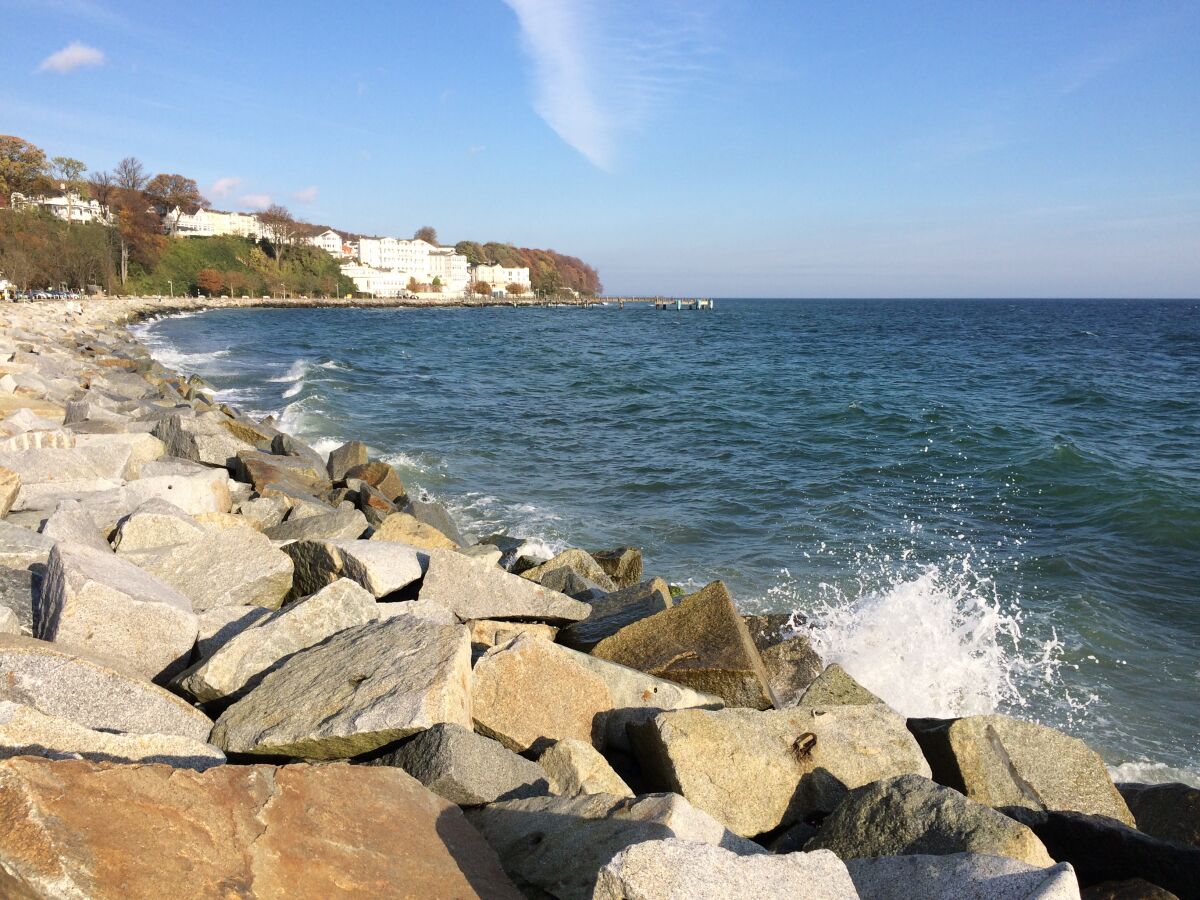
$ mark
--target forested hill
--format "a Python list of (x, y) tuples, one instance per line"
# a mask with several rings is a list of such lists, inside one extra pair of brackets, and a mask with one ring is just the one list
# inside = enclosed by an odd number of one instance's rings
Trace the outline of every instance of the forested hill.
[(594, 268), (576, 257), (565, 255), (553, 250), (523, 248), (507, 244), (491, 242), (482, 244), (471, 241), (461, 241), (456, 244), (456, 251), (465, 256), (472, 265), (499, 265), (507, 267), (528, 267), (533, 290), (552, 293), (564, 288), (588, 295), (598, 295), (602, 293), (603, 287), (597, 272)]

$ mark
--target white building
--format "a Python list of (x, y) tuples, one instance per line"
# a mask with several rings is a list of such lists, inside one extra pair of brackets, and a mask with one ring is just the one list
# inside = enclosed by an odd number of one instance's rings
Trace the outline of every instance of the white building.
[(336, 258), (341, 258), (343, 254), (343, 239), (339, 234), (331, 229), (327, 229), (320, 234), (307, 238), (307, 243), (313, 246), (320, 248)]
[(341, 268), (342, 274), (353, 281), (357, 292), (381, 298), (398, 297), (409, 291), (409, 281), (413, 276), (406, 272), (382, 269), (360, 264), (344, 264)]
[(525, 267), (516, 268), (493, 265), (476, 265), (474, 269), (474, 279), (476, 283), (482, 282), (491, 285), (494, 293), (507, 292), (507, 285), (512, 284), (521, 285), (523, 294), (531, 291), (529, 268)]
[(430, 252), (429, 261), (430, 281), (432, 285), (434, 278), (439, 279), (444, 293), (458, 294), (466, 290), (469, 280), (469, 268), (467, 258), (462, 254), (457, 253), (452, 247), (433, 247)]
[(265, 230), (255, 215), (207, 209), (199, 209), (191, 214), (176, 209), (167, 216), (168, 220), (173, 220), (178, 213), (177, 234), (181, 236), (210, 236), (233, 235), (260, 239), (265, 236)]
[(35, 206), (46, 210), (62, 220), (77, 223), (100, 222), (106, 224), (110, 221), (106, 210), (94, 199), (86, 199), (73, 192), (70, 192), (55, 196), (40, 196), (27, 197), (19, 192), (14, 192), (9, 200), (13, 209), (20, 209)]
[(408, 240), (385, 237), (381, 238), (361, 238), (358, 243), (358, 259), (362, 266), (377, 270), (385, 270), (403, 275), (403, 282), (406, 287), (410, 278), (421, 284), (433, 285), (436, 278), (442, 293), (455, 294), (462, 292), (466, 289), (469, 279), (467, 258), (450, 247), (438, 247), (420, 239)]

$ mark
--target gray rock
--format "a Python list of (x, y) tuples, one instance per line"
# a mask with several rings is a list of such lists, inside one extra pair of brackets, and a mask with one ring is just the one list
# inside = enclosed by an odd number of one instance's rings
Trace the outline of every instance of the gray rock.
[(76, 434), (76, 447), (129, 447), (130, 457), (124, 473), (125, 479), (137, 479), (146, 464), (162, 458), (166, 451), (163, 442), (149, 433), (130, 430), (126, 433), (106, 434)]
[(562, 567), (551, 571), (542, 576), (539, 582), (542, 586), (590, 604), (605, 597), (610, 592), (566, 567)]
[(228, 606), (218, 607), (198, 613), (198, 632), (195, 657), (202, 660), (212, 655), (216, 650), (241, 632), (259, 623), (271, 615), (272, 611), (261, 606)]
[(906, 775), (895, 778), (879, 780), (853, 790), (824, 822), (818, 835), (808, 844), (806, 849), (831, 849), (842, 859), (913, 854), (945, 855), (964, 852), (1009, 857), (1037, 867), (1046, 867), (1054, 864), (1044, 845), (1028, 827), (988, 807), (969, 800), (958, 792), (917, 775)]
[(302, 540), (284, 546), (283, 550), (295, 563), (294, 594), (312, 594), (341, 577), (351, 578), (380, 599), (421, 579), (425, 555), (412, 548), (391, 542), (362, 540), (338, 541), (322, 541)]
[(669, 711), (632, 730), (635, 750), (644, 770), (658, 788), (677, 791), (740, 835), (754, 836), (836, 808), (850, 790), (877, 780), (910, 773), (928, 776), (930, 769), (900, 716), (885, 707), (833, 706), (820, 709), (761, 711), (741, 709)]
[(36, 430), (20, 432), (5, 438), (0, 438), (0, 452), (15, 452), (47, 448), (70, 448), (76, 446), (76, 433), (68, 429), (50, 427), (43, 430)]
[(460, 626), (438, 626), (410, 617), (395, 617), (342, 631), (320, 645), (295, 654), (263, 678), (256, 688), (221, 714), (210, 740), (228, 752), (321, 759), (350, 758), (368, 753), (445, 721), (470, 727), (470, 645), (466, 629)]
[(245, 527), (206, 532), (201, 538), (186, 544), (128, 553), (124, 557), (171, 586), (190, 599), (194, 610), (199, 612), (222, 606), (256, 605), (271, 608), (279, 607), (292, 588), (293, 564), (288, 555), (275, 547), (269, 539), (251, 528)]
[(235, 511), (239, 514), (256, 523), (260, 529), (265, 531), (282, 523), (289, 512), (290, 506), (283, 497), (259, 497), (242, 501), (236, 505)]
[(326, 473), (326, 460), (309, 445), (301, 440), (289, 434), (277, 431), (272, 437), (271, 450), (274, 454), (298, 458), (306, 465), (321, 473)]
[(66, 718), (48, 715), (34, 708), (0, 699), (0, 759), (22, 756), (37, 756), (53, 759), (83, 759), (97, 761), (150, 764), (157, 763), (202, 771), (225, 762), (224, 754), (216, 747), (194, 739), (177, 735), (147, 734), (115, 734), (87, 728)]
[(969, 799), (994, 807), (1024, 806), (1033, 809), (1065, 810), (1108, 816), (1133, 826), (1134, 818), (1112, 782), (1102, 758), (1081, 741), (1048, 727), (997, 714), (953, 719), (912, 719), (908, 725), (931, 764), (934, 779), (965, 794)]
[(125, 490), (132, 509), (151, 498), (164, 499), (191, 515), (209, 512), (230, 512), (231, 500), (228, 475), (225, 470), (212, 468), (186, 460), (164, 458), (144, 465), (138, 479), (127, 484)]
[(578, 650), (587, 651), (625, 626), (671, 607), (672, 601), (668, 584), (662, 578), (655, 578), (611, 593), (591, 601), (592, 613), (587, 619), (570, 625), (562, 630), (559, 640), (566, 645)]
[(33, 530), (21, 527), (0, 518), (0, 566), (16, 569), (24, 569), (34, 565), (45, 565), (48, 561), (50, 552), (53, 546), (54, 541)]
[(797, 706), (804, 693), (823, 671), (823, 663), (806, 636), (792, 633), (790, 616), (783, 614), (762, 615), (743, 616), (766, 669), (769, 683), (778, 708), (792, 708)]
[(103, 553), (111, 553), (112, 549), (91, 513), (75, 500), (60, 501), (55, 510), (42, 526), (41, 533), (56, 543), (61, 542), (85, 546)]
[(140, 734), (174, 734), (202, 742), (208, 739), (212, 723), (205, 715), (180, 698), (146, 681), (48, 643), (31, 638), (0, 636), (0, 699), (33, 707), (48, 715), (64, 718), (91, 729)]
[[(557, 629), (552, 626), (539, 623), (500, 621), (493, 620), (470, 620), (466, 624), (470, 630), (472, 646), (487, 649), (505, 643), (520, 634), (527, 633), (551, 641), (555, 640)], [(427, 604), (415, 604), (432, 609), (438, 608)]]
[(599, 587), (602, 591), (609, 592), (617, 590), (617, 586), (595, 559), (583, 549), (571, 548), (560, 553), (548, 561), (523, 571), (520, 576), (540, 584), (545, 576), (559, 569), (566, 568)]
[(187, 665), (198, 631), (198, 622), (189, 599), (167, 584), (118, 556), (75, 544), (58, 543), (50, 555), (35, 624), (37, 637), (75, 646), (104, 656), (129, 660), (130, 668), (150, 679), (167, 680)]
[(119, 523), (114, 543), (118, 555), (127, 555), (133, 552), (191, 543), (203, 538), (208, 531), (197, 520), (172, 503), (158, 498), (151, 498), (140, 505)]
[(910, 900), (916, 896), (926, 900), (1079, 900), (1079, 885), (1071, 865), (1062, 863), (1046, 868), (1032, 866), (1010, 858), (972, 853), (957, 853), (944, 855), (909, 855), (847, 860), (845, 864), (862, 900)]
[(312, 646), (345, 629), (375, 621), (377, 616), (375, 599), (357, 584), (346, 579), (340, 579), (316, 594), (287, 605), (253, 627), (242, 631), (178, 677), (175, 683), (195, 699), (204, 703), (240, 696), (291, 655)]
[(333, 509), (323, 514), (288, 520), (265, 529), (265, 535), (275, 541), (319, 540), (324, 541), (356, 540), (362, 537), (368, 528), (367, 520), (363, 513), (356, 509)]
[(643, 580), (643, 560), (640, 548), (623, 547), (608, 550), (594, 551), (590, 554), (612, 580), (618, 589), (633, 587)]
[(596, 900), (651, 900), (743, 900), (747, 898), (765, 898), (817, 900), (858, 900), (859, 896), (844, 863), (828, 851), (789, 854), (785, 856), (761, 855), (740, 856), (720, 847), (673, 839), (637, 843), (618, 854), (600, 871), (592, 897)]
[(498, 853), (503, 868), (527, 896), (582, 900), (592, 897), (598, 873), (622, 850), (643, 842), (674, 838), (722, 847), (742, 855), (761, 854), (763, 849), (730, 833), (709, 816), (689, 805), (683, 798), (670, 794), (653, 794), (631, 799), (598, 794), (570, 797), (544, 797), (503, 801), (467, 811), (467, 817)]
[(0, 606), (0, 634), (9, 635), (18, 635), (22, 633), (21, 625), (16, 613), (11, 609), (5, 606)]
[(882, 700), (861, 686), (839, 664), (833, 663), (827, 666), (805, 691), (795, 705), (802, 708), (808, 708), (835, 705), (885, 705)]
[[(21, 489), (12, 508), (17, 510), (29, 508), (32, 498), (50, 495), (65, 495), (80, 491), (105, 490), (121, 486), (125, 480), (131, 457), (131, 448), (127, 446), (109, 445), (105, 446), (62, 448), (43, 448), (11, 452), (0, 452), (0, 467), (14, 472), (20, 479)], [(35, 486), (43, 486), (43, 491), (34, 491)]]
[(212, 412), (194, 416), (173, 415), (160, 420), (151, 433), (163, 441), (169, 455), (212, 466), (227, 467), (235, 463), (239, 451), (256, 449), (252, 445), (236, 437), (224, 423), (229, 421), (221, 412)]
[(17, 633), (32, 635), (34, 624), (34, 609), (35, 599), (40, 591), (41, 577), (28, 569), (19, 570), (0, 567), (0, 609), (5, 609), (10, 612), (18, 629)]
[(410, 498), (402, 510), (419, 521), (435, 529), (461, 548), (470, 543), (451, 515), (441, 503), (431, 500), (423, 500)]
[(359, 441), (350, 441), (331, 451), (326, 466), (329, 477), (334, 483), (344, 480), (346, 472), (355, 466), (367, 464), (368, 460), (368, 454), (366, 445)]
[(524, 759), (496, 742), (456, 724), (442, 723), (420, 733), (395, 750), (371, 760), (369, 764), (401, 767), (435, 793), (461, 806), (479, 805), (500, 800), (547, 795), (548, 787), (545, 771), (537, 764)]
[(538, 764), (544, 769), (554, 793), (569, 796), (581, 794), (607, 794), (618, 797), (634, 797), (633, 793), (628, 786), (612, 768), (607, 761), (590, 743), (574, 739), (557, 740), (537, 757)]
[(1200, 789), (1180, 783), (1145, 784), (1123, 783), (1116, 785), (1135, 819), (1138, 830), (1155, 837), (1193, 846), (1200, 847)]
[(589, 616), (590, 606), (495, 567), (488, 566), (451, 550), (429, 550), (428, 565), (420, 590), (419, 602), (439, 605), (454, 612), (461, 620), (478, 619), (531, 619), (555, 624), (581, 620)]
[(476, 544), (458, 548), (460, 554), (489, 566), (499, 566), (502, 555), (500, 550), (489, 544)]
[(491, 649), (476, 663), (472, 687), (473, 713), (477, 729), (520, 753), (549, 740), (572, 738), (590, 742), (599, 749), (629, 749), (627, 726), (652, 718), (663, 710), (695, 707), (720, 708), (720, 699), (570, 649), (527, 633)]

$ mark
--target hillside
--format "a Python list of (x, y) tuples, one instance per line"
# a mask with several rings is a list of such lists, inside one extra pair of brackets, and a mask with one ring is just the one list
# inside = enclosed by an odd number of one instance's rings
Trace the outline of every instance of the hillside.
[(456, 251), (464, 255), (472, 265), (491, 264), (509, 267), (528, 267), (530, 271), (530, 280), (535, 291), (552, 294), (561, 289), (569, 289), (585, 295), (598, 295), (604, 290), (596, 269), (577, 258), (549, 250), (516, 247), (510, 244), (492, 242), (481, 244), (471, 241), (461, 241), (455, 245)]

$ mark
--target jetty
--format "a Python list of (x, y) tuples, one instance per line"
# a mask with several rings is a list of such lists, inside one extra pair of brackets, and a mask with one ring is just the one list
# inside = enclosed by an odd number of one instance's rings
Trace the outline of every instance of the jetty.
[(606, 297), (601, 300), (591, 301), (584, 306), (600, 303), (607, 305), (616, 305), (623, 309), (627, 303), (638, 304), (653, 304), (656, 310), (710, 310), (715, 309), (715, 302), (709, 298), (687, 298), (655, 296), (651, 297)]

